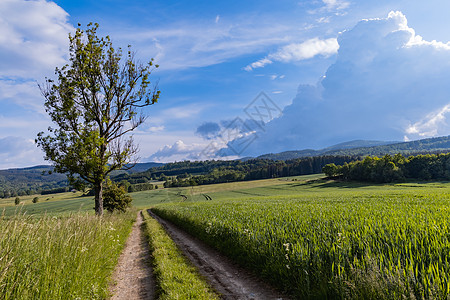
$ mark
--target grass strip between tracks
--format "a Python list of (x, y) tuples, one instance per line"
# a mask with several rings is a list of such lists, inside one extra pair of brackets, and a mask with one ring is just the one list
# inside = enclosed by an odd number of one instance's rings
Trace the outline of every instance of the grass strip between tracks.
[(146, 232), (152, 254), (154, 271), (157, 283), (157, 291), (158, 299), (219, 299), (218, 296), (199, 274), (197, 269), (191, 265), (183, 255), (171, 238), (170, 238), (161, 225), (144, 210), (143, 214), (145, 222)]

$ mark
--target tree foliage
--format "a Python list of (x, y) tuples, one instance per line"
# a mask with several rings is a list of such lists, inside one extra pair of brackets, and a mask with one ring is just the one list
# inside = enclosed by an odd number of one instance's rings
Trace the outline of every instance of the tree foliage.
[(104, 208), (111, 212), (118, 211), (125, 212), (127, 208), (131, 206), (132, 198), (128, 195), (123, 186), (119, 186), (114, 183), (110, 183), (107, 187), (103, 195), (104, 199)]
[(144, 122), (145, 118), (142, 108), (156, 103), (160, 93), (156, 86), (152, 86), (149, 78), (152, 71), (159, 66), (153, 63), (153, 59), (146, 65), (137, 62), (129, 45), (127, 53), (124, 57), (120, 48), (116, 50), (108, 36), (97, 37), (98, 24), (89, 24), (86, 30), (78, 28), (74, 35), (69, 35), (69, 63), (61, 68), (56, 68), (56, 80), (46, 79), (46, 83), (39, 86), (45, 99), (45, 109), (57, 127), (48, 129), (49, 133), (39, 132), (36, 142), (45, 151), (45, 159), (53, 162), (55, 172), (67, 174), (72, 185), (79, 188), (87, 183), (93, 186), (95, 191), (95, 210), (98, 215), (103, 214), (103, 183), (111, 172), (133, 162), (132, 160), (137, 151), (131, 136), (127, 135)]
[(339, 176), (347, 180), (353, 180), (385, 183), (386, 182), (403, 181), (407, 179), (428, 180), (450, 180), (450, 154), (432, 154), (411, 156), (407, 158), (399, 154), (393, 156), (387, 155), (380, 157), (365, 157), (363, 160), (346, 163), (340, 166), (335, 166), (327, 165), (323, 167), (323, 172), (330, 176), (330, 170), (334, 170), (332, 176)]

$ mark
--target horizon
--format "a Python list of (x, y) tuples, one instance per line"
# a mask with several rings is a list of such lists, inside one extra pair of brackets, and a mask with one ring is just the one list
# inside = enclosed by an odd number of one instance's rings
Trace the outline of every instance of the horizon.
[(355, 140), (405, 141), (450, 135), (450, 127), (446, 121), (450, 108), (450, 92), (445, 88), (450, 68), (450, 33), (445, 29), (450, 22), (446, 16), (450, 3), (443, 1), (396, 1), (370, 1), (363, 3), (347, 0), (297, 1), (283, 1), (275, 5), (269, 1), (249, 1), (245, 3), (213, 2), (209, 3), (138, 1), (81, 1), (10, 0), (0, 3), (1, 36), (0, 45), (0, 169), (20, 168), (48, 164), (34, 142), (37, 132), (44, 131), (52, 124), (43, 106), (44, 100), (36, 86), (67, 62), (69, 33), (80, 23), (99, 22), (99, 35), (109, 35), (116, 47), (130, 44), (140, 60), (147, 61), (153, 57), (161, 67), (149, 79), (160, 84), (161, 97), (159, 102), (146, 110), (150, 118), (134, 132), (143, 162), (165, 162), (187, 160), (228, 159), (307, 149), (320, 149)]
[[(274, 153), (265, 153), (261, 155), (253, 157), (248, 156), (246, 157), (241, 157), (237, 159), (229, 159), (229, 160), (252, 159), (268, 159), (264, 157), (267, 156), (292, 152), (313, 151), (325, 151), (325, 154), (319, 153), (309, 156), (302, 156), (298, 157), (299, 159), (317, 156), (327, 155), (328, 151), (341, 150), (357, 149), (372, 148), (408, 143), (404, 141), (384, 141), (362, 140), (354, 140), (328, 146), (320, 149), (304, 149), (288, 150), (280, 152)], [(188, 161), (193, 162), (197, 162), (212, 160), (227, 160), (227, 159), (220, 158), (218, 159), (196, 160), (191, 160), (187, 159), (178, 161), (171, 161), (163, 163), (159, 162), (151, 161), (139, 161), (135, 164), (160, 164), (162, 165), (170, 163), (176, 163)], [(0, 169), (0, 171), (30, 169), (42, 167), (53, 167), (53, 165), (47, 162), (45, 162), (42, 164), (20, 167), (16, 167)], [(416, 140), (411, 142), (439, 139), (446, 138), (450, 137), (450, 136), (442, 136)], [(426, 152), (434, 153), (436, 150), (423, 150)], [(421, 154), (421, 151), (416, 150), (417, 154)], [(359, 144), (354, 145), (355, 142), (364, 144)]]

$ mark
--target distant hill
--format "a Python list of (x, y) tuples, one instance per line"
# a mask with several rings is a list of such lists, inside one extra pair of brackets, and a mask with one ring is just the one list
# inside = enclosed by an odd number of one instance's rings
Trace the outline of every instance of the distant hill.
[(138, 163), (132, 168), (127, 171), (129, 173), (133, 173), (146, 171), (151, 168), (155, 167), (159, 167), (164, 165), (164, 163), (148, 162), (146, 163)]
[[(0, 199), (7, 191), (9, 196), (23, 195), (29, 193), (39, 192), (43, 190), (49, 190), (67, 186), (68, 184), (66, 175), (58, 173), (47, 174), (51, 171), (53, 171), (53, 167), (46, 165), (39, 165), (37, 166), (22, 168), (16, 168), (4, 170), (0, 170)], [(120, 174), (130, 174), (139, 172), (143, 172), (151, 168), (162, 166), (162, 163), (148, 162), (150, 163), (139, 163), (129, 170), (124, 170), (114, 171), (113, 176)]]
[(287, 151), (274, 154), (267, 154), (259, 156), (256, 158), (276, 160), (286, 160), (312, 156), (334, 155), (367, 156), (381, 156), (387, 154), (395, 154), (400, 153), (406, 156), (411, 155), (425, 153), (446, 152), (450, 152), (450, 136), (431, 138), (407, 142), (393, 142), (371, 141), (357, 140), (339, 144), (319, 150), (306, 149), (306, 150)]
[[(450, 136), (432, 138), (408, 142), (391, 142), (358, 140), (342, 143), (319, 150), (309, 149), (262, 155), (255, 159), (247, 158), (234, 161), (184, 162), (165, 164), (151, 162), (147, 163), (139, 163), (129, 170), (120, 170), (112, 173), (111, 177), (116, 180), (126, 180), (133, 184), (140, 184), (161, 177), (163, 174), (167, 176), (176, 176), (186, 174), (208, 174), (216, 169), (217, 173), (210, 176), (221, 176), (227, 172), (240, 172), (242, 176), (253, 169), (264, 168), (269, 164), (266, 160), (282, 161), (293, 160), (298, 158), (339, 157), (347, 159), (359, 158), (367, 155), (374, 156), (392, 155), (400, 153), (406, 156), (427, 153), (450, 152)], [(55, 173), (42, 175), (54, 169), (50, 166), (41, 165), (27, 168), (0, 170), (0, 197), (6, 192), (13, 196), (13, 192), (19, 194), (30, 193), (59, 188), (67, 186), (66, 175)], [(318, 165), (326, 162), (319, 159)]]
[(323, 149), (317, 150), (309, 149), (289, 151), (286, 151), (278, 153), (273, 153), (261, 155), (257, 157), (261, 159), (282, 160), (286, 160), (305, 157), (325, 155), (324, 153), (329, 153), (346, 149), (363, 148), (379, 146), (393, 144), (398, 142), (375, 141), (367, 140), (354, 140), (348, 142), (340, 143)]
[(52, 189), (67, 186), (67, 179), (65, 175), (56, 173), (43, 175), (44, 171), (46, 174), (54, 169), (50, 166), (39, 165), (41, 166), (37, 166), (26, 168), (20, 168), (4, 170), (0, 170), (0, 197), (3, 197), (5, 192), (6, 192), (8, 196), (12, 196), (23, 195), (27, 193), (35, 193), (36, 191)]
[[(125, 170), (116, 170), (111, 172), (111, 175), (112, 177), (117, 176), (123, 174), (130, 174), (144, 172), (151, 168), (163, 166), (164, 164), (162, 163), (148, 162), (146, 163), (138, 163), (134, 165), (131, 169)], [(125, 165), (126, 168), (130, 166), (131, 165)]]

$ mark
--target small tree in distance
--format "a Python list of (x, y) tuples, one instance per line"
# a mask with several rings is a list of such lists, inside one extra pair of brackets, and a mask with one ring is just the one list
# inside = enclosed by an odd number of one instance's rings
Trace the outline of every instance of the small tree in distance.
[(20, 203), (20, 199), (21, 198), (17, 197), (15, 199), (15, 205), (19, 205)]
[(98, 24), (89, 23), (86, 30), (82, 30), (79, 25), (74, 35), (69, 35), (69, 64), (56, 69), (57, 80), (46, 79), (46, 84), (39, 86), (45, 99), (45, 108), (58, 128), (49, 128), (49, 136), (40, 131), (36, 140), (37, 145), (43, 149), (46, 160), (53, 162), (55, 172), (66, 173), (71, 184), (81, 190), (86, 183), (92, 185), (95, 192), (95, 210), (97, 215), (103, 215), (103, 185), (109, 173), (133, 162), (137, 149), (131, 137), (125, 137), (146, 120), (141, 108), (157, 103), (160, 93), (156, 86), (151, 86), (149, 76), (158, 65), (154, 65), (152, 58), (146, 65), (137, 62), (129, 47), (126, 57), (123, 59), (121, 49), (115, 50), (108, 36), (100, 38), (97, 35)]
[(104, 206), (108, 211), (112, 212), (116, 211), (125, 212), (127, 208), (131, 206), (132, 198), (128, 195), (123, 186), (119, 186), (115, 183), (109, 182), (104, 193)]

